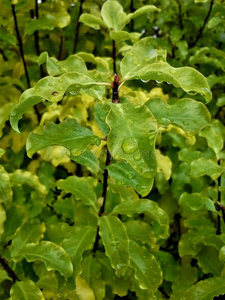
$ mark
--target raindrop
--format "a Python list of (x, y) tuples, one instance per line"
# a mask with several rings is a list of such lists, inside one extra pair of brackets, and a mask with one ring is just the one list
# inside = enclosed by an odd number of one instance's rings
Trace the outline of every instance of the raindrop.
[(167, 113), (168, 116), (171, 116), (172, 113), (169, 111)]
[(183, 121), (184, 126), (185, 125), (189, 125), (190, 124), (186, 121)]
[(134, 158), (133, 156), (134, 160), (139, 161), (137, 160), (141, 160), (142, 157), (140, 152), (139, 151), (134, 153)]
[(117, 270), (122, 270), (120, 269), (126, 268), (126, 264), (117, 264), (116, 266)]
[(113, 241), (109, 244), (111, 244), (111, 246), (115, 247), (119, 245), (119, 241)]
[(135, 109), (137, 109), (141, 107), (142, 106), (139, 105), (135, 106)]
[(157, 72), (157, 75), (160, 76), (163, 74), (161, 72)]
[(36, 92), (40, 92), (40, 89), (38, 88), (36, 88)]
[(168, 126), (170, 124), (170, 120), (167, 118), (162, 118), (161, 121), (163, 124), (163, 125)]
[(52, 83), (48, 83), (48, 86), (53, 86), (53, 84)]
[(16, 112), (12, 111), (11, 114), (11, 116), (16, 116)]
[(142, 82), (145, 83), (149, 82), (149, 80), (145, 80), (141, 79)]
[(132, 62), (134, 65), (138, 65), (138, 61), (137, 60), (133, 60)]
[(138, 142), (136, 138), (129, 138), (125, 139), (122, 145), (122, 149), (123, 149), (125, 153), (130, 154), (134, 153), (137, 150), (138, 146)]
[(72, 91), (70, 91), (69, 94), (73, 95), (77, 95), (77, 93)]

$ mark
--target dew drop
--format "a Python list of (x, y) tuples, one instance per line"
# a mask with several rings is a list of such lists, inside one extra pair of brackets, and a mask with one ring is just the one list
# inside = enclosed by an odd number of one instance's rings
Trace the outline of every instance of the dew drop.
[(138, 142), (136, 138), (129, 138), (125, 139), (122, 145), (122, 149), (123, 149), (125, 153), (130, 154), (134, 153), (137, 150), (138, 146)]
[(161, 72), (157, 72), (157, 75), (160, 76), (163, 74)]
[(120, 270), (127, 267), (126, 266), (125, 264), (117, 264), (116, 266), (117, 270)]
[(142, 82), (145, 83), (149, 82), (149, 80), (145, 80), (141, 79)]
[(169, 111), (167, 113), (168, 116), (171, 116), (172, 113)]
[(48, 86), (52, 86), (53, 84), (52, 83), (48, 83)]
[(38, 88), (36, 88), (36, 92), (40, 92), (40, 89)]
[(139, 152), (135, 152), (133, 158), (135, 158), (133, 159), (137, 161), (141, 160), (142, 157), (140, 152), (138, 151)]
[(16, 112), (12, 111), (14, 112), (11, 112), (11, 116), (16, 116)]
[(184, 126), (185, 125), (189, 125), (190, 124), (186, 121), (183, 121)]
[(115, 247), (119, 245), (119, 241), (113, 241), (109, 244), (111, 244), (111, 246)]
[(162, 118), (161, 121), (163, 124), (163, 125), (168, 126), (170, 124), (170, 120), (167, 118)]

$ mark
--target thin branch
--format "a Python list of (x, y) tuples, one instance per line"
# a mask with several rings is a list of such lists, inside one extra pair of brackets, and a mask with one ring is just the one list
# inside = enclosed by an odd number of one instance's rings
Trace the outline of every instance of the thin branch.
[(60, 38), (59, 52), (58, 55), (58, 60), (61, 60), (62, 53), (63, 47), (63, 36), (61, 33)]
[(180, 29), (183, 30), (183, 24), (182, 17), (182, 13), (181, 0), (178, 0), (178, 4), (179, 14), (179, 21)]
[(12, 278), (13, 282), (20, 281), (20, 280), (15, 273), (9, 266), (7, 260), (5, 259), (0, 256), (0, 263), (7, 273), (8, 273), (9, 277), (11, 277)]
[(114, 40), (112, 42), (112, 53), (113, 65), (113, 69), (115, 75), (117, 73), (116, 66), (116, 44)]
[(82, 15), (83, 7), (82, 8), (84, 0), (81, 0), (80, 3), (79, 12), (77, 17), (76, 28), (74, 40), (73, 53), (76, 53), (78, 40), (79, 36), (80, 23), (79, 20), (81, 13)]
[[(220, 189), (221, 185), (221, 176), (219, 176), (218, 181), (218, 196), (217, 200), (218, 206), (218, 210), (222, 210), (223, 220), (224, 218), (224, 207), (222, 207), (221, 200), (221, 193)], [(221, 217), (219, 214), (217, 217), (217, 230), (216, 234), (219, 235), (221, 234)], [(218, 161), (218, 165), (220, 165), (220, 158)]]
[[(108, 180), (108, 171), (106, 167), (111, 164), (111, 155), (107, 147), (106, 161), (105, 166), (106, 166), (103, 175), (103, 189), (102, 194), (103, 202), (99, 212), (99, 216), (100, 216), (104, 215), (105, 211), (105, 207), (107, 194)], [(112, 102), (115, 103), (119, 103), (119, 97), (118, 90), (120, 82), (120, 79), (118, 75), (116, 74), (115, 74), (113, 83), (112, 84)], [(97, 251), (100, 238), (99, 232), (99, 228), (98, 227), (94, 246), (92, 252), (94, 253)]]
[(209, 9), (204, 21), (204, 22), (197, 35), (195, 41), (190, 44), (189, 49), (195, 46), (198, 41), (201, 37), (205, 28), (209, 18), (212, 11), (213, 3), (214, 5), (214, 0), (211, 0)]
[(27, 68), (26, 62), (24, 57), (24, 53), (22, 41), (19, 30), (17, 20), (15, 9), (15, 5), (13, 4), (11, 4), (12, 12), (14, 20), (15, 28), (17, 36), (17, 41), (18, 39), (20, 53), (22, 60), (25, 72), (25, 74), (27, 82), (28, 87), (30, 88), (30, 81), (28, 73)]
[(4, 60), (4, 61), (8, 61), (8, 59), (5, 55), (3, 50), (0, 48), (0, 54), (2, 54), (2, 56)]

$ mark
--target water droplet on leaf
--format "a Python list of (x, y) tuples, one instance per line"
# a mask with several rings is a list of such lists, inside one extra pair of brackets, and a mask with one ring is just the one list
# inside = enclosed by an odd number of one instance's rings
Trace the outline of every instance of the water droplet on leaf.
[(142, 157), (140, 152), (139, 151), (134, 153), (134, 158), (133, 156), (134, 160), (139, 161), (137, 160), (141, 160)]
[(184, 126), (185, 125), (189, 125), (190, 124), (186, 121), (183, 121)]
[(135, 138), (127, 138), (129, 139), (125, 139), (122, 145), (122, 149), (123, 149), (125, 153), (130, 154), (134, 153), (138, 148), (138, 140)]
[(167, 118), (162, 118), (161, 121), (162, 124), (163, 122), (163, 125), (168, 126), (170, 124), (170, 120)]

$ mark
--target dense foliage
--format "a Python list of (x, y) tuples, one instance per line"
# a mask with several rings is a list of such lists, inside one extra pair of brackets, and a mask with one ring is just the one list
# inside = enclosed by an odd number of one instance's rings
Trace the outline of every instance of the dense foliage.
[(225, 129), (224, 125), (225, 83), (225, 3), (221, 0), (121, 0), (117, 1), (85, 0), (0, 0), (0, 157), (0, 298), (14, 300), (32, 299), (65, 300), (139, 299), (206, 300), (223, 298), (225, 293), (225, 179), (224, 151)]

